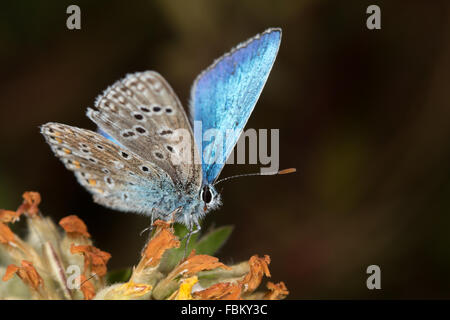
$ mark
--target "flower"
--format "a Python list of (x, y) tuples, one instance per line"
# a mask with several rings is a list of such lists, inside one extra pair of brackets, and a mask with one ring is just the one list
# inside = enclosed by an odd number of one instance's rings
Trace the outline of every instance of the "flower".
[(245, 292), (252, 292), (259, 286), (264, 275), (267, 277), (271, 276), (268, 268), (268, 264), (270, 264), (270, 258), (267, 254), (262, 258), (261, 258), (254, 254), (249, 261), (250, 271), (244, 278), (240, 283), (241, 283), (243, 287)]
[(85, 275), (82, 274), (79, 279), (80, 283), (80, 289), (82, 292), (85, 300), (91, 300), (95, 297), (96, 291), (94, 284), (88, 279), (87, 279)]
[(8, 245), (15, 242), (15, 235), (7, 225), (3, 223), (0, 223), (0, 243)]
[[(283, 299), (290, 293), (283, 282), (276, 283), (268, 282), (264, 290), (258, 289), (264, 277), (271, 277), (269, 269), (270, 257), (254, 255), (247, 261), (228, 266), (212, 255), (213, 251), (218, 249), (217, 238), (223, 243), (229, 236), (231, 228), (222, 227), (207, 233), (197, 241), (196, 236), (192, 237), (189, 247), (190, 256), (183, 256), (185, 242), (181, 241), (178, 237), (180, 227), (170, 222), (158, 220), (153, 225), (154, 231), (141, 254), (141, 258), (137, 265), (128, 271), (119, 280), (113, 281), (106, 267), (112, 255), (94, 246), (85, 223), (77, 215), (70, 215), (60, 220), (59, 225), (62, 230), (49, 218), (42, 215), (38, 206), (42, 197), (36, 192), (26, 192), (23, 196), (23, 202), (16, 211), (8, 210), (0, 210), (0, 249), (6, 253), (8, 265), (3, 267), (0, 263), (0, 299), (100, 299), (155, 299), (200, 300), (273, 299)], [(9, 226), (19, 220), (23, 215), (27, 221), (28, 235), (25, 240), (16, 235)]]
[(35, 192), (25, 192), (23, 195), (23, 199), (24, 199), (22, 204), (16, 211), (19, 216), (24, 213), (31, 217), (35, 216), (39, 214), (39, 210), (38, 205), (39, 205), (41, 201), (41, 197), (39, 193)]
[(222, 282), (215, 284), (206, 289), (194, 293), (195, 298), (201, 300), (237, 300), (241, 299), (242, 287), (240, 284), (234, 284), (230, 282)]
[(20, 216), (16, 211), (6, 210), (0, 210), (0, 222), (5, 223), (15, 222), (19, 220)]
[(67, 234), (73, 236), (73, 237), (82, 236), (89, 238), (91, 237), (87, 230), (87, 228), (84, 222), (79, 218), (75, 215), (70, 215), (60, 220), (59, 224), (64, 230)]
[(172, 279), (179, 275), (185, 276), (189, 277), (194, 275), (201, 271), (208, 270), (217, 269), (215, 268), (232, 269), (219, 261), (219, 259), (208, 255), (196, 255), (195, 250), (193, 250), (188, 258), (180, 263), (167, 277)]
[(160, 220), (157, 220), (154, 225), (156, 228), (155, 234), (146, 246), (143, 252), (143, 262), (145, 267), (153, 267), (158, 265), (165, 251), (172, 248), (177, 248), (180, 246), (180, 242), (176, 238), (170, 230), (170, 224)]
[(192, 276), (192, 277), (182, 280), (178, 290), (174, 292), (170, 298), (168, 299), (181, 300), (192, 300), (193, 298), (191, 294), (192, 289), (194, 285), (198, 282), (198, 277), (196, 276)]
[(275, 284), (269, 281), (267, 284), (267, 288), (271, 291), (269, 291), (265, 294), (264, 299), (271, 300), (277, 300), (285, 298), (289, 293), (285, 284), (282, 282)]
[(106, 265), (111, 256), (110, 254), (99, 249), (91, 245), (81, 245), (77, 246), (72, 244), (70, 251), (73, 255), (79, 253), (84, 255), (84, 273), (88, 274), (92, 273), (101, 277), (105, 276), (107, 272), (107, 269)]
[(7, 281), (11, 279), (15, 274), (32, 290), (36, 292), (40, 297), (44, 299), (48, 297), (44, 289), (44, 283), (42, 278), (36, 270), (31, 262), (22, 259), (21, 266), (17, 266), (14, 264), (10, 264), (7, 268), (5, 274), (2, 279), (3, 281)]

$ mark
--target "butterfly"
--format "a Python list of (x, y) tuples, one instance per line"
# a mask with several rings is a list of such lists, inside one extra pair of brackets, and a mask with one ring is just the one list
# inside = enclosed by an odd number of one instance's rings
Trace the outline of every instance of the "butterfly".
[[(69, 170), (73, 171), (79, 183), (92, 193), (94, 202), (116, 210), (147, 215), (153, 219), (174, 220), (187, 226), (191, 234), (200, 230), (199, 222), (203, 216), (221, 205), (221, 198), (214, 185), (252, 112), (266, 82), (277, 55), (280, 44), (282, 31), (278, 28), (271, 28), (240, 44), (218, 59), (210, 66), (198, 75), (191, 89), (191, 119), (189, 120), (176, 94), (161, 75), (153, 71), (140, 72), (128, 75), (108, 88), (96, 99), (95, 108), (88, 108), (87, 115), (98, 127), (97, 132), (52, 122), (41, 126), (41, 132), (55, 154)], [(227, 134), (225, 143), (219, 139), (202, 139), (211, 129)]]

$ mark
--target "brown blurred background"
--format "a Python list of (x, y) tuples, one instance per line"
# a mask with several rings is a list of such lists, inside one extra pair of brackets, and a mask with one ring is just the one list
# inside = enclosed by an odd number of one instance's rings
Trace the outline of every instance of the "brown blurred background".
[[(280, 168), (297, 167), (298, 173), (285, 176), (243, 178), (222, 184), (223, 207), (207, 217), (204, 226), (233, 224), (235, 229), (229, 241), (217, 255), (226, 263), (244, 260), (256, 253), (270, 255), (273, 280), (286, 282), (293, 298), (450, 298), (450, 88), (449, 1), (330, 1), (318, 0), (288, 1), (159, 1), (116, 1), (5, 1), (0, 12), (0, 208), (14, 209), (20, 204), (22, 191), (37, 190), (43, 196), (42, 211), (57, 220), (68, 214), (77, 214), (85, 221), (98, 247), (113, 254), (109, 265), (111, 269), (134, 265), (146, 237), (138, 235), (149, 223), (146, 217), (115, 212), (94, 204), (89, 195), (54, 156), (39, 133), (38, 126), (51, 120), (84, 128), (96, 129), (84, 114), (104, 88), (128, 73), (152, 69), (164, 75), (187, 107), (191, 82), (201, 70), (234, 45), (270, 27), (283, 27), (283, 38), (279, 54), (268, 82), (247, 127), (280, 129)], [(74, 2), (81, 7), (81, 31), (71, 31), (66, 28), (66, 7)], [(366, 7), (375, 3), (381, 7), (382, 30), (371, 31), (366, 28)], [(381, 290), (369, 291), (366, 287), (366, 267), (372, 264), (380, 265), (382, 274)], [(257, 165), (226, 166), (220, 177), (256, 171)]]

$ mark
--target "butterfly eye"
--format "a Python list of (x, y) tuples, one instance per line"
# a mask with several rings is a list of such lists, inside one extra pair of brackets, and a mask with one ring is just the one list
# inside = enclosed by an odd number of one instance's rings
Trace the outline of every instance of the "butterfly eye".
[(203, 201), (207, 204), (211, 202), (212, 200), (212, 194), (209, 188), (210, 187), (205, 186), (202, 190), (201, 196)]

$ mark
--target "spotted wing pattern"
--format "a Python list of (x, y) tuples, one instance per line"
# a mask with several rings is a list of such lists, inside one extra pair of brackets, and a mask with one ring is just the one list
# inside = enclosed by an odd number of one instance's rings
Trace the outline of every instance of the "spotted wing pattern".
[(188, 119), (178, 98), (166, 81), (158, 73), (150, 71), (128, 75), (108, 88), (95, 102), (96, 109), (88, 109), (88, 117), (97, 124), (101, 130), (116, 141), (122, 146), (144, 159), (153, 163), (165, 171), (170, 177), (179, 190), (199, 190), (201, 183), (201, 167), (191, 128)]
[[(67, 169), (72, 170), (80, 184), (93, 194), (94, 200), (98, 203), (117, 210), (135, 212), (150, 215), (155, 208), (164, 208), (163, 202), (172, 198), (175, 188), (171, 179), (165, 171), (150, 161), (144, 159), (140, 156), (110, 141), (98, 133), (91, 131), (57, 123), (47, 123), (41, 127), (41, 132), (57, 157), (63, 162)], [(167, 206), (172, 203), (168, 200)]]

